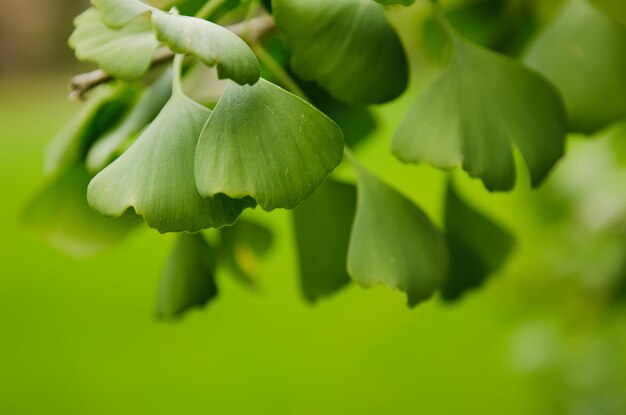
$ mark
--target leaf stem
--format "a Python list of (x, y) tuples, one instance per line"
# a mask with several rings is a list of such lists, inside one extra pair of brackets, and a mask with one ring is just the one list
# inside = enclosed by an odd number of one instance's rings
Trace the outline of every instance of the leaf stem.
[(292, 93), (309, 102), (312, 102), (292, 77), (272, 56), (259, 42), (253, 42), (250, 46), (257, 57), (276, 77), (285, 88)]
[(211, 18), (214, 13), (221, 7), (225, 4), (227, 0), (208, 0), (204, 5), (194, 16), (201, 19), (207, 19)]

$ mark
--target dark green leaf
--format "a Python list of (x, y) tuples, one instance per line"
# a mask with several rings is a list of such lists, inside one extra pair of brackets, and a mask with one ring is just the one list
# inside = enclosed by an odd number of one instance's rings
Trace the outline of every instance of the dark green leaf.
[(273, 237), (271, 231), (265, 227), (256, 223), (241, 219), (232, 226), (220, 228), (222, 259), (231, 269), (236, 277), (247, 284), (256, 285), (261, 257), (268, 251), (271, 246)]
[[(172, 97), (154, 121), (139, 137), (124, 154), (103, 170), (91, 181), (88, 191), (88, 199), (91, 206), (104, 215), (118, 217), (131, 207), (144, 218), (147, 224), (161, 232), (196, 232), (209, 227), (219, 227), (233, 224), (244, 208), (253, 206), (252, 200), (234, 200), (222, 194), (208, 199), (201, 197), (197, 190), (194, 179), (194, 156), (199, 135), (211, 111), (184, 96), (177, 79)], [(176, 61), (181, 64), (180, 54)], [(178, 67), (173, 71), (178, 74)]]
[(377, 121), (372, 112), (367, 107), (361, 106), (353, 106), (345, 104), (333, 98), (325, 91), (313, 83), (300, 82), (300, 85), (315, 107), (331, 118), (341, 129), (343, 133), (345, 142), (349, 147), (353, 147), (369, 136), (377, 127)]
[(298, 97), (267, 81), (263, 79), (253, 86), (240, 86), (230, 82), (202, 132), (196, 155), (196, 181), (201, 194), (208, 197), (223, 194), (235, 198), (251, 197), (267, 211), (279, 208), (292, 209), (312, 194), (314, 190), (341, 161), (343, 152), (343, 136), (336, 124), (317, 109)]
[(305, 80), (315, 80), (335, 98), (348, 103), (380, 103), (392, 100), (401, 94), (407, 86), (408, 76), (407, 60), (400, 40), (385, 16), (383, 6), (371, 0), (273, 0), (273, 13), (277, 23), (283, 33), (288, 47), (293, 52), (292, 65), (295, 72)]
[(24, 212), (24, 218), (26, 225), (51, 245), (67, 254), (80, 258), (95, 254), (113, 245), (122, 239), (140, 222), (135, 215), (129, 214), (117, 219), (106, 218), (95, 212), (88, 206), (86, 198), (87, 188), (90, 178), (82, 163), (78, 163), (73, 167), (54, 179), (30, 201)]
[(121, 149), (130, 139), (134, 137), (157, 116), (172, 94), (171, 70), (167, 69), (155, 82), (152, 86), (142, 92), (135, 105), (124, 117), (116, 127), (104, 135), (96, 141), (89, 151), (86, 161), (88, 170), (94, 174), (99, 172), (105, 167), (117, 156), (121, 153)]
[(119, 78), (128, 79), (135, 79), (144, 74), (150, 65), (153, 54), (159, 43), (152, 29), (150, 21), (147, 17), (140, 17), (120, 29), (113, 29), (103, 24), (98, 11), (94, 8), (90, 8), (76, 18), (74, 23), (76, 28), (69, 40), (70, 46), (75, 50), (76, 56), (80, 60), (93, 62), (109, 74)]
[(356, 204), (356, 188), (351, 185), (328, 180), (319, 186), (313, 195), (294, 210), (294, 226), (297, 245), (302, 292), (308, 301), (313, 302), (324, 296), (332, 294), (349, 283), (350, 279), (346, 270), (348, 249), (352, 223), (354, 219)]
[(427, 163), (446, 170), (460, 165), (473, 177), (480, 177), (489, 190), (509, 190), (514, 186), (516, 174), (511, 146), (516, 145), (526, 160), (530, 173), (532, 185), (538, 186), (563, 153), (566, 123), (563, 105), (558, 92), (540, 76), (515, 61), (467, 42), (450, 29), (454, 45), (450, 63), (438, 79), (419, 97), (398, 130), (392, 144), (392, 152), (404, 162)]
[(348, 273), (354, 281), (365, 287), (370, 287), (380, 284), (406, 292), (408, 297), (408, 304), (412, 307), (429, 298), (443, 283), (448, 267), (448, 255), (443, 235), (417, 206), (405, 197), (378, 179), (354, 161), (358, 180), (358, 198), (356, 215), (352, 230), (348, 255)]
[(563, 95), (570, 120), (570, 128), (576, 131), (590, 133), (626, 116), (626, 26), (611, 20), (584, 0), (570, 0), (556, 20), (541, 33), (532, 44), (525, 59), (528, 64), (543, 74), (557, 86)]
[(178, 237), (166, 266), (161, 280), (156, 307), (156, 315), (159, 319), (170, 320), (177, 318), (194, 307), (203, 307), (218, 295), (218, 290), (215, 280), (216, 260), (214, 251), (201, 234), (192, 234), (182, 233)]
[(94, 141), (113, 126), (125, 112), (133, 101), (135, 96), (134, 91), (126, 87), (121, 86), (103, 85), (95, 90), (79, 112), (63, 127), (51, 141), (46, 148), (44, 164), (44, 170), (47, 175), (54, 175), (73, 165), (84, 157)]
[(459, 298), (469, 289), (480, 286), (489, 275), (500, 268), (513, 249), (515, 244), (512, 235), (469, 206), (459, 197), (450, 183), (447, 192), (445, 211), (445, 231), (450, 257), (450, 268), (448, 276), (442, 288), (442, 295), (445, 300), (453, 300)]

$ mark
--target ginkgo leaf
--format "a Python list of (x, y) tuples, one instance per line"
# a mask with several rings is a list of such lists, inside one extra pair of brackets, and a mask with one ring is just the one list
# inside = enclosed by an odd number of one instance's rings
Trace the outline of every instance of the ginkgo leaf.
[(608, 18), (585, 0), (569, 0), (558, 17), (533, 41), (524, 59), (527, 64), (543, 74), (555, 84), (563, 95), (568, 114), (571, 129), (581, 132), (590, 133), (626, 116), (626, 27)]
[(126, 79), (135, 79), (144, 74), (150, 65), (153, 54), (159, 43), (154, 33), (149, 19), (144, 16), (136, 19), (120, 29), (113, 29), (102, 23), (99, 12), (95, 8), (90, 8), (76, 18), (74, 23), (76, 28), (69, 39), (70, 47), (75, 50), (78, 60), (94, 62), (107, 73), (115, 77)]
[(90, 149), (87, 155), (86, 162), (88, 170), (92, 173), (97, 173), (105, 167), (118, 155), (121, 148), (126, 144), (128, 140), (136, 135), (158, 115), (171, 96), (172, 92), (172, 77), (171, 70), (168, 69), (147, 89), (142, 92), (133, 108), (126, 113), (117, 126), (97, 140)]
[(99, 10), (103, 22), (109, 26), (115, 28), (120, 28), (127, 24), (139, 16), (150, 12), (157, 9), (139, 0), (91, 0), (91, 3)]
[(402, 162), (427, 163), (446, 170), (460, 165), (473, 177), (479, 177), (489, 190), (509, 190), (514, 186), (516, 173), (513, 156), (512, 147), (517, 146), (529, 167), (532, 186), (538, 186), (563, 153), (566, 125), (565, 111), (559, 94), (544, 78), (514, 60), (469, 43), (447, 26), (454, 45), (449, 65), (435, 82), (419, 97), (400, 126), (392, 142), (392, 151)]
[(103, 85), (92, 92), (82, 109), (56, 134), (46, 148), (44, 162), (44, 172), (48, 175), (54, 175), (73, 165), (79, 160), (83, 158), (95, 140), (114, 126), (133, 101), (135, 96), (135, 91), (124, 86)]
[(292, 209), (312, 194), (314, 190), (341, 161), (343, 153), (343, 136), (336, 124), (321, 112), (300, 98), (269, 82), (262, 79), (254, 86), (240, 86), (231, 82), (215, 108), (204, 129), (198, 144), (195, 169), (197, 186), (201, 194), (208, 197), (223, 194), (235, 198), (251, 197), (264, 209), (268, 211), (278, 208)]
[(166, 43), (174, 52), (195, 55), (208, 66), (216, 66), (219, 79), (230, 79), (242, 85), (256, 83), (260, 76), (260, 67), (255, 55), (247, 44), (235, 34), (222, 26), (199, 18), (168, 13), (148, 5), (138, 0), (91, 0), (101, 13), (104, 22), (114, 27), (123, 27), (142, 14), (147, 13), (151, 15), (152, 24), (159, 40)]
[(422, 210), (404, 196), (381, 181), (353, 160), (357, 174), (358, 190), (357, 208), (348, 253), (348, 273), (354, 281), (365, 287), (370, 287), (380, 284), (406, 292), (409, 306), (413, 307), (422, 301), (428, 299), (443, 283), (448, 267), (448, 254), (443, 235), (431, 222)]
[(515, 244), (512, 235), (485, 216), (466, 204), (459, 196), (450, 182), (448, 187), (445, 208), (445, 220), (444, 224), (446, 239), (450, 255), (450, 270), (441, 290), (443, 299), (452, 300), (459, 298), (469, 289), (480, 286), (489, 275), (497, 271), (502, 265), (513, 249)]
[(246, 220), (240, 219), (232, 226), (224, 227), (220, 229), (220, 259), (228, 265), (236, 277), (247, 284), (256, 285), (261, 264), (261, 258), (271, 248), (273, 237), (271, 231), (262, 225)]
[(299, 261), (301, 287), (305, 298), (309, 301), (314, 302), (320, 298), (334, 293), (350, 282), (350, 278), (347, 272), (347, 256), (352, 223), (354, 218), (356, 206), (356, 190), (355, 186), (338, 182), (331, 180), (327, 180), (318, 187), (313, 195), (294, 210), (294, 225)]
[[(234, 200), (222, 194), (211, 198), (203, 198), (197, 191), (194, 179), (194, 155), (200, 133), (211, 111), (186, 97), (181, 90), (178, 75), (181, 67), (175, 66), (174, 94), (155, 120), (143, 132), (127, 151), (103, 170), (91, 181), (88, 191), (89, 204), (103, 215), (117, 217), (131, 207), (143, 217), (147, 224), (161, 232), (196, 232), (209, 227), (218, 227), (233, 224), (244, 209), (255, 204), (249, 198), (245, 200)], [(181, 55), (177, 55), (177, 66), (181, 63)]]
[(293, 53), (291, 64), (294, 71), (305, 80), (315, 80), (334, 97), (345, 102), (355, 104), (381, 103), (394, 99), (405, 90), (408, 80), (407, 60), (400, 39), (386, 18), (383, 6), (372, 0), (273, 0), (273, 14), (279, 27), (284, 35), (287, 46)]
[(135, 215), (129, 214), (117, 219), (106, 218), (94, 211), (88, 206), (86, 198), (87, 187), (91, 178), (86, 171), (83, 163), (77, 163), (71, 168), (52, 180), (49, 184), (32, 199), (25, 209), (23, 217), (27, 226), (51, 245), (63, 252), (77, 258), (82, 258), (98, 253), (122, 240), (140, 221)]
[(159, 289), (156, 306), (156, 315), (158, 319), (169, 320), (176, 319), (189, 310), (197, 307), (201, 308), (218, 295), (218, 288), (215, 281), (216, 260), (214, 251), (201, 234), (192, 234), (182, 233), (178, 236), (163, 273)]

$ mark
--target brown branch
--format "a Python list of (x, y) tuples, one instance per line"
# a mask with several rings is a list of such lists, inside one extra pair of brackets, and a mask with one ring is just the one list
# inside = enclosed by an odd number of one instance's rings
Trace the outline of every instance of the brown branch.
[[(256, 42), (260, 40), (269, 33), (274, 30), (275, 26), (274, 20), (270, 15), (264, 14), (247, 21), (224, 27), (239, 36), (248, 43)], [(71, 91), (69, 95), (70, 99), (84, 99), (86, 93), (97, 86), (112, 81), (114, 77), (101, 69), (77, 75), (72, 78), (70, 82)], [(150, 66), (152, 68), (156, 67), (173, 59), (174, 54), (168, 47), (158, 48), (153, 57)]]

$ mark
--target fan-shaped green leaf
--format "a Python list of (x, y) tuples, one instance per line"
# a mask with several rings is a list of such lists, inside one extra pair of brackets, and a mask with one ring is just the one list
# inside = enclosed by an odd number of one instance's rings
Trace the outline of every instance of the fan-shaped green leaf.
[(525, 58), (526, 63), (543, 74), (557, 86), (563, 95), (568, 113), (571, 129), (589, 133), (626, 116), (626, 26), (611, 20), (584, 0), (570, 0), (555, 21), (542, 32), (531, 45)]
[(356, 206), (356, 188), (352, 185), (327, 180), (318, 187), (313, 195), (294, 210), (294, 224), (299, 260), (299, 266), (302, 292), (308, 301), (313, 302), (324, 296), (330, 295), (349, 283), (350, 279), (347, 272), (347, 256), (352, 223), (354, 218)]
[(445, 231), (450, 257), (450, 269), (442, 289), (442, 297), (448, 300), (453, 300), (458, 298), (471, 288), (480, 286), (489, 275), (499, 269), (515, 245), (513, 236), (486, 217), (469, 206), (459, 197), (451, 184), (448, 188), (445, 209)]
[(261, 78), (254, 86), (240, 86), (230, 82), (201, 134), (196, 155), (196, 183), (201, 194), (208, 197), (223, 194), (235, 198), (251, 197), (267, 211), (279, 208), (292, 209), (312, 194), (314, 190), (341, 161), (343, 152), (343, 136), (336, 124), (321, 112), (300, 98)]
[(115, 77), (126, 79), (135, 79), (144, 74), (150, 65), (153, 54), (159, 43), (151, 27), (150, 20), (146, 17), (139, 17), (120, 29), (113, 29), (103, 24), (98, 11), (91, 7), (75, 19), (75, 30), (69, 40), (70, 47), (74, 49), (78, 60), (93, 62), (109, 74)]
[(156, 307), (156, 317), (165, 320), (171, 320), (179, 317), (186, 312), (195, 307), (203, 307), (218, 295), (218, 290), (215, 280), (216, 260), (214, 251), (201, 234), (192, 234), (182, 233), (178, 237), (166, 266), (161, 280)]
[(418, 99), (400, 126), (392, 143), (392, 151), (401, 161), (417, 163), (430, 163), (437, 167), (447, 169), (462, 165), (471, 176), (481, 178), (488, 190), (507, 190), (513, 188), (515, 181), (515, 169), (512, 151), (513, 144), (520, 150), (528, 166), (533, 186), (538, 186), (563, 153), (566, 124), (564, 109), (558, 92), (540, 76), (513, 60), (469, 43), (451, 30), (454, 45), (452, 56), (447, 68), (441, 75)]
[(93, 4), (100, 10), (104, 22), (115, 27), (124, 26), (143, 13), (150, 12), (153, 26), (159, 40), (165, 43), (176, 53), (193, 54), (209, 66), (216, 66), (219, 78), (224, 79), (228, 78), (242, 85), (247, 84), (254, 84), (260, 78), (260, 69), (258, 61), (249, 46), (240, 38), (229, 30), (209, 21), (193, 17), (170, 14), (150, 6), (138, 0), (93, 0)]
[[(124, 154), (103, 170), (91, 181), (88, 191), (88, 199), (91, 206), (106, 216), (119, 216), (132, 206), (144, 219), (148, 225), (162, 232), (196, 232), (209, 227), (218, 227), (233, 224), (244, 208), (253, 206), (252, 200), (234, 200), (221, 194), (205, 200), (197, 191), (194, 179), (194, 156), (199, 135), (211, 111), (184, 96), (176, 80), (173, 96), (157, 117)], [(176, 62), (181, 63), (180, 54)], [(174, 71), (179, 72), (178, 66)]]
[(315, 80), (333, 96), (346, 103), (380, 103), (394, 99), (405, 90), (408, 78), (407, 60), (400, 40), (384, 14), (383, 6), (371, 0), (273, 0), (273, 14), (279, 27), (283, 33), (288, 47), (294, 53), (291, 63), (295, 72), (305, 80)]
[(78, 258), (86, 257), (98, 253), (120, 241), (140, 222), (135, 215), (129, 214), (117, 219), (106, 218), (94, 211), (88, 206), (86, 198), (87, 188), (90, 178), (81, 162), (54, 179), (39, 193), (33, 198), (25, 209), (24, 218), (26, 225), (50, 244), (63, 252)]
[(232, 226), (224, 227), (220, 229), (221, 242), (220, 246), (221, 258), (230, 268), (238, 279), (250, 285), (256, 285), (261, 257), (270, 249), (272, 242), (272, 232), (267, 228), (256, 223), (241, 219)]
[(121, 86), (103, 85), (94, 91), (78, 113), (60, 130), (46, 147), (44, 163), (44, 172), (48, 175), (54, 175), (70, 167), (85, 156), (90, 147), (96, 139), (115, 125), (121, 116), (125, 113), (135, 96), (134, 90)]
[(99, 172), (105, 167), (120, 153), (120, 149), (133, 137), (137, 134), (156, 117), (171, 96), (172, 92), (172, 77), (171, 70), (167, 70), (147, 89), (143, 91), (133, 108), (129, 111), (115, 128), (98, 139), (90, 149), (86, 161), (88, 170), (94, 174)]
[(406, 292), (408, 297), (408, 303), (411, 307), (428, 298), (438, 289), (443, 282), (448, 269), (448, 255), (443, 236), (418, 207), (405, 197), (381, 181), (355, 162), (358, 181), (358, 198), (356, 216), (354, 221), (348, 254), (348, 273), (354, 281), (365, 287), (369, 287), (380, 284)]

